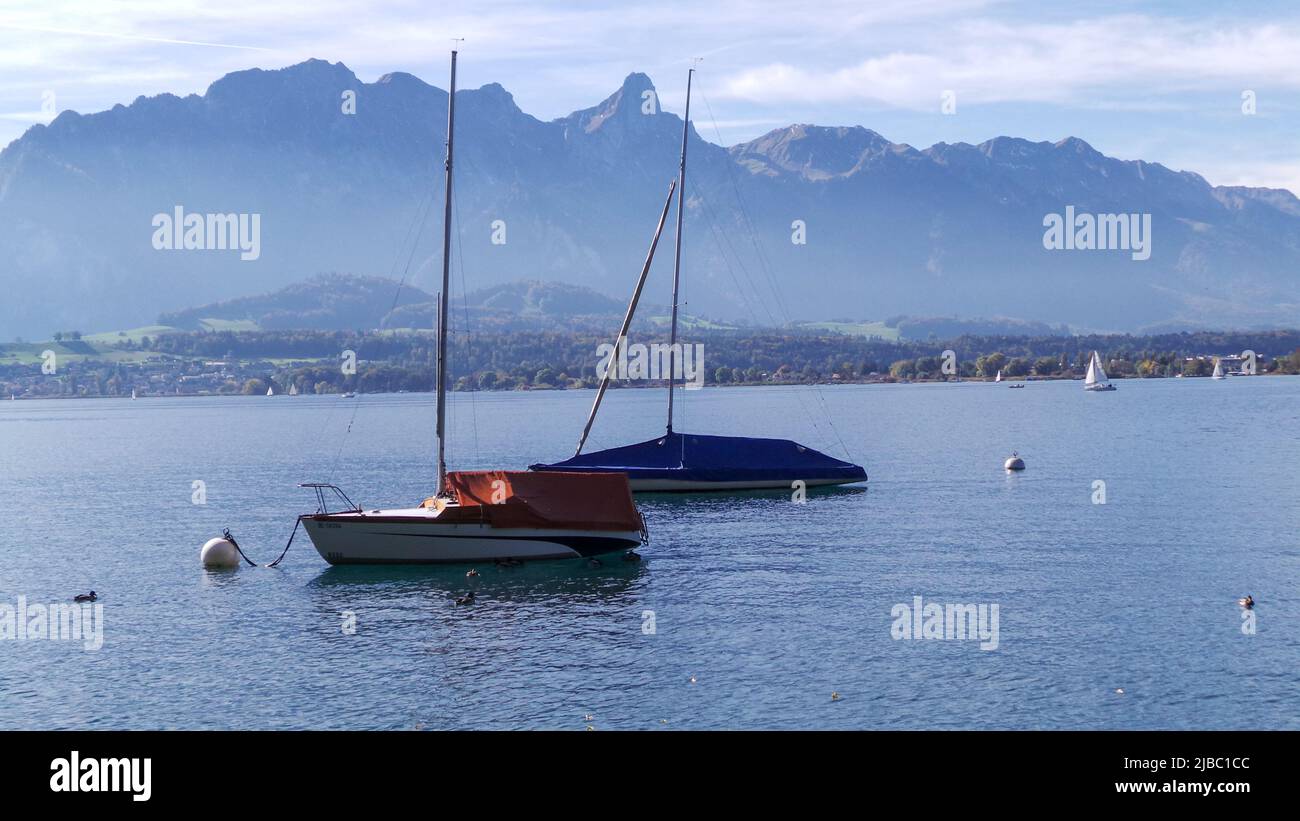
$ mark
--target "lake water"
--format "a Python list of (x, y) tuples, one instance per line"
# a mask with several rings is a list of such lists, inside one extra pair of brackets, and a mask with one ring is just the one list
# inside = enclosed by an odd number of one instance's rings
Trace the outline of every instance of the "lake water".
[[(210, 573), (199, 566), (198, 548), (226, 525), (261, 564), (279, 555), (297, 514), (314, 507), (299, 481), (334, 481), (365, 507), (416, 503), (433, 489), (431, 395), (0, 402), (0, 603), (62, 601), (93, 587), (104, 605), (104, 645), (96, 652), (70, 641), (0, 641), (0, 728), (834, 728), (1300, 728), (1300, 378), (1120, 381), (1117, 393), (1087, 395), (1078, 383), (1031, 383), (1024, 391), (986, 384), (707, 389), (684, 394), (677, 430), (789, 437), (865, 465), (872, 480), (866, 490), (812, 492), (804, 505), (781, 493), (641, 499), (652, 539), (642, 563), (543, 563), (466, 578), (466, 568), (330, 568), (300, 534), (282, 566)], [(453, 468), (516, 467), (570, 455), (593, 394), (577, 391), (455, 395), (451, 459)], [(998, 604), (998, 649), (969, 640), (896, 640), (890, 610), (919, 596), (932, 603)], [(611, 392), (593, 436), (593, 449), (649, 439), (663, 430), (663, 390)], [(1255, 635), (1246, 635), (1237, 597), (1255, 597)], [(1009, 476), (1001, 466), (1013, 449), (1026, 458), (1028, 471)], [(457, 608), (452, 600), (472, 587), (479, 603)], [(195, 480), (206, 484), (206, 504), (193, 504)], [(355, 633), (343, 632), (344, 612), (355, 613)], [(1105, 482), (1106, 504), (1095, 504), (1097, 481)]]

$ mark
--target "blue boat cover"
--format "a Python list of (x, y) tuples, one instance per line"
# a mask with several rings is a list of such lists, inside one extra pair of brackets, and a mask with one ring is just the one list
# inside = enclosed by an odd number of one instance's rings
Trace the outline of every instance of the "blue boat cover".
[(774, 480), (784, 481), (833, 479), (845, 482), (866, 481), (866, 471), (860, 466), (834, 458), (790, 440), (780, 439), (687, 434), (671, 432), (653, 440), (579, 455), (553, 464), (533, 464), (528, 469), (536, 471), (620, 472), (629, 474), (629, 479), (668, 479), (705, 482), (728, 482)]

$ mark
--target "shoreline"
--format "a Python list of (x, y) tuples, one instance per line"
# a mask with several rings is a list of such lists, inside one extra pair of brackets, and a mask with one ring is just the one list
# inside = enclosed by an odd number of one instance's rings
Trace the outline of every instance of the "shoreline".
[[(959, 379), (899, 378), (801, 381), (776, 381), (712, 383), (702, 387), (713, 388), (773, 387), (832, 387), (852, 385), (971, 384), (989, 384), (1022, 385), (1032, 382), (1083, 382), (1084, 376), (1043, 376), (1004, 378), (1000, 384), (990, 377), (963, 377)], [(15, 395), (13, 399), (0, 399), (0, 404), (21, 401), (84, 399), (118, 399), (131, 401), (166, 398), (241, 398), (258, 399), (288, 397), (287, 393), (276, 394), (270, 397), (260, 394), (246, 394), (238, 392), (220, 393), (191, 393), (137, 394), (134, 400), (130, 395), (116, 394), (40, 395), (23, 396)], [(520, 393), (539, 392), (594, 391), (598, 388), (583, 385), (570, 387), (479, 388), (472, 390), (452, 390), (451, 394), (484, 393)], [(1136, 382), (1154, 380), (1212, 380), (1210, 376), (1162, 376), (1112, 376), (1110, 382)], [(405, 394), (435, 394), (434, 390), (422, 391), (367, 391), (354, 390), (355, 398), (362, 396), (393, 396)], [(663, 390), (667, 384), (648, 384), (610, 385), (610, 390)], [(1295, 376), (1299, 374), (1265, 372), (1257, 374), (1237, 374), (1224, 378), (1228, 379)], [(301, 393), (296, 396), (343, 398), (343, 392), (329, 393)]]

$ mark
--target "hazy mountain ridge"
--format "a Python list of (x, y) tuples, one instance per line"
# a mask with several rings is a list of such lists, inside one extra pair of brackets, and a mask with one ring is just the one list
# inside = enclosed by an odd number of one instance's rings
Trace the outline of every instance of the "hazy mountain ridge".
[[(1300, 200), (1285, 190), (1212, 186), (1198, 175), (1147, 162), (1106, 157), (1075, 137), (1051, 143), (1000, 137), (975, 145), (940, 143), (922, 150), (895, 143), (866, 128), (794, 125), (727, 149), (704, 141), (692, 129), (684, 274), (690, 312), (777, 326), (797, 316), (1010, 316), (1092, 329), (1300, 324), (1290, 273), (1300, 265)], [(49, 126), (35, 126), (0, 154), (0, 281), (15, 298), (0, 303), (0, 337), (35, 336), (62, 328), (103, 329), (138, 325), (163, 312), (266, 292), (331, 269), (392, 277), (411, 259), (409, 282), (430, 294), (437, 286), (446, 92), (402, 72), (363, 84), (344, 65), (315, 60), (282, 69), (237, 71), (213, 83), (204, 95), (144, 97), (96, 114), (61, 113)], [(570, 283), (621, 297), (631, 289), (678, 158), (681, 118), (645, 105), (651, 79), (636, 72), (600, 104), (546, 123), (530, 116), (497, 83), (458, 93), (456, 276), (470, 291), (523, 279)], [(1044, 251), (1043, 217), (1071, 205), (1088, 213), (1151, 213), (1154, 251), (1145, 263), (1122, 251)], [(180, 204), (188, 213), (259, 213), (262, 251), (254, 262), (217, 250), (154, 251), (150, 219)], [(646, 299), (667, 303), (671, 227), (659, 253)], [(357, 114), (341, 113), (342, 93), (356, 91)], [(793, 221), (806, 225), (806, 244), (791, 243)], [(493, 242), (496, 220), (505, 225), (505, 243)]]
[[(520, 280), (475, 290), (462, 296), (454, 294), (449, 309), (449, 321), (453, 329), (493, 330), (502, 331), (576, 329), (615, 332), (625, 306), (617, 300), (588, 288), (567, 283)], [(432, 328), (437, 305), (431, 301), (399, 308), (386, 316), (381, 327), (392, 328)]]
[[(425, 291), (389, 278), (326, 274), (293, 284), (272, 292), (163, 313), (157, 318), (158, 325), (177, 330), (207, 330), (211, 319), (227, 323), (248, 323), (260, 330), (348, 330), (359, 331), (406, 328), (429, 329), (436, 323), (436, 298)], [(625, 306), (615, 299), (580, 286), (536, 281), (517, 281), (476, 290), (454, 298), (450, 307), (453, 324), (460, 326), (467, 317), (478, 327), (498, 330), (554, 327), (557, 321), (608, 328), (612, 334)]]
[(185, 330), (203, 329), (202, 320), (250, 321), (263, 330), (311, 329), (316, 330), (369, 329), (385, 327), (385, 320), (395, 310), (413, 305), (430, 305), (434, 297), (414, 287), (400, 287), (398, 282), (385, 278), (327, 274), (287, 286), (271, 293), (235, 299), (161, 314), (157, 324)]
[(898, 329), (901, 338), (911, 340), (938, 339), (952, 339), (964, 336), (1011, 336), (1044, 337), (1066, 335), (1070, 332), (1066, 326), (1050, 326), (1044, 323), (1001, 317), (981, 318), (933, 317), (912, 317), (904, 316), (887, 318), (884, 324)]
[[(359, 331), (382, 329), (428, 329), (434, 326), (437, 305), (432, 295), (393, 279), (335, 274), (317, 276), (269, 293), (189, 308), (159, 315), (155, 332), (223, 329)], [(463, 296), (454, 296), (450, 310), (452, 325), (459, 330), (467, 322), (477, 330), (585, 330), (613, 333), (625, 313), (626, 303), (591, 289), (566, 283), (520, 280), (475, 290)], [(907, 340), (948, 339), (964, 335), (1045, 336), (1067, 334), (1066, 327), (1002, 317), (980, 318), (892, 316), (882, 321), (847, 319), (816, 323), (798, 321), (776, 328), (730, 325), (710, 318), (682, 314), (682, 326), (693, 330), (752, 332), (762, 330), (804, 334), (842, 333), (853, 336), (880, 336)], [(636, 333), (660, 334), (666, 324), (667, 306), (643, 301), (633, 327)]]

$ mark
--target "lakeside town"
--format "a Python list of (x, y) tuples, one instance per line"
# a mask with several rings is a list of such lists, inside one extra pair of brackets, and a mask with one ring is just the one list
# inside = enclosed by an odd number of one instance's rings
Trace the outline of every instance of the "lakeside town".
[[(0, 397), (16, 400), (42, 398), (384, 393), (433, 390), (433, 355), (426, 336), (341, 332), (235, 332), (178, 334), (105, 340), (72, 332), (45, 343), (0, 345)], [(1083, 379), (1092, 350), (1098, 350), (1111, 379), (1209, 377), (1218, 363), (1224, 375), (1300, 374), (1300, 333), (1272, 332), (1225, 340), (1214, 334), (1181, 334), (1182, 349), (1159, 337), (964, 337), (946, 342), (888, 342), (844, 335), (751, 332), (701, 335), (702, 365), (693, 382), (703, 385), (767, 385), (963, 381)], [(509, 333), (478, 341), (471, 351), (465, 338), (456, 340), (457, 360), (468, 364), (451, 375), (453, 390), (543, 390), (596, 388), (602, 375), (599, 337), (589, 333)], [(658, 383), (648, 379), (613, 380), (612, 387), (634, 387)], [(1218, 343), (1218, 350), (1192, 349)], [(1294, 343), (1289, 354), (1274, 353)], [(1233, 341), (1236, 352), (1223, 350)]]

